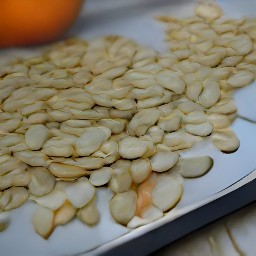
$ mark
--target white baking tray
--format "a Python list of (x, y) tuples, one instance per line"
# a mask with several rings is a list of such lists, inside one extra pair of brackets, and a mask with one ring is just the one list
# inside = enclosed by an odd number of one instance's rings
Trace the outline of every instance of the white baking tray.
[[(96, 255), (100, 254), (117, 255), (130, 255), (137, 252), (137, 255), (147, 254), (207, 223), (254, 200), (255, 175), (253, 171), (256, 167), (256, 124), (242, 118), (237, 118), (232, 127), (240, 139), (241, 145), (238, 151), (232, 154), (224, 154), (215, 149), (207, 139), (182, 154), (185, 155), (210, 155), (214, 160), (214, 168), (203, 177), (195, 179), (187, 179), (185, 183), (184, 195), (178, 205), (163, 218), (155, 222), (131, 231), (113, 221), (108, 208), (108, 201), (111, 197), (111, 191), (102, 188), (98, 192), (98, 206), (101, 216), (100, 223), (94, 227), (89, 227), (76, 220), (62, 227), (58, 227), (48, 240), (44, 240), (34, 232), (31, 222), (31, 217), (35, 206), (31, 201), (11, 212), (12, 221), (9, 228), (4, 232), (0, 234), (0, 254), (9, 256), (20, 255), (32, 256), (59, 255)], [(159, 51), (164, 51), (168, 48), (164, 42), (164, 26), (153, 18), (158, 15), (166, 14), (178, 17), (192, 16), (195, 1), (179, 0), (87, 0), (78, 22), (69, 32), (69, 36), (75, 36), (89, 39), (95, 37), (110, 34), (116, 34), (125, 36), (145, 45), (150, 46)], [(239, 111), (239, 115), (252, 121), (256, 120), (256, 107), (254, 103), (256, 99), (256, 82), (251, 85), (238, 91), (235, 96)], [(247, 15), (253, 16), (256, 5), (256, 1), (220, 0), (219, 3), (223, 8), (227, 16), (240, 17)], [(28, 49), (16, 49), (8, 51), (0, 51), (0, 55), (12, 54), (17, 56), (28, 52)]]

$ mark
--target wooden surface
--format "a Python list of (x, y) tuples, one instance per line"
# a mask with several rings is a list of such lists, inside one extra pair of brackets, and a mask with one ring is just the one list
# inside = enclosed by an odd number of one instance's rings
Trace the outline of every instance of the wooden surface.
[(224, 256), (237, 256), (241, 255), (252, 256), (256, 256), (256, 202), (251, 204), (229, 215), (210, 224), (167, 246), (153, 253), (152, 256)]

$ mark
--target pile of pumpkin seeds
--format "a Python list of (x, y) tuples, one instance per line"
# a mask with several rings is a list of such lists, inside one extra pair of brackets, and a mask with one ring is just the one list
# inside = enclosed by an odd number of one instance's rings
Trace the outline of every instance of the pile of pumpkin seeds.
[(170, 51), (163, 54), (119, 36), (107, 36), (89, 41), (74, 39), (56, 44), (39, 56), (26, 59), (0, 59), (0, 230), (4, 229), (9, 221), (6, 212), (20, 206), (29, 199), (37, 203), (38, 207), (32, 220), (36, 233), (47, 239), (56, 227), (67, 223), (76, 217), (88, 225), (96, 225), (100, 218), (96, 203), (96, 192), (98, 187), (106, 186), (114, 192), (110, 204), (110, 210), (113, 217), (117, 222), (130, 228), (134, 228), (151, 222), (160, 218), (177, 204), (182, 196), (184, 179), (198, 177), (209, 171), (213, 165), (213, 159), (208, 156), (181, 158), (180, 153), (206, 137), (210, 137), (214, 145), (223, 152), (228, 153), (236, 151), (239, 147), (239, 139), (230, 127), (237, 111), (232, 95), (235, 89), (248, 85), (255, 79), (256, 19), (223, 19), (221, 9), (211, 2), (197, 5), (195, 11), (196, 17), (181, 19), (166, 17), (158, 17), (167, 25), (166, 36)]

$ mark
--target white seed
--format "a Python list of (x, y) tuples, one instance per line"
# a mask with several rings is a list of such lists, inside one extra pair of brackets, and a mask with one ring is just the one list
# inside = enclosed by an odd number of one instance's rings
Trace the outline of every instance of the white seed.
[[(86, 93), (84, 89), (80, 88), (70, 88), (68, 89), (59, 91), (59, 93), (48, 100), (47, 103), (50, 107), (54, 109), (58, 109), (66, 107), (77, 106), (76, 109), (84, 110), (89, 109), (90, 109), (94, 106), (94, 102), (90, 94)], [(82, 108), (78, 107), (81, 106)]]
[(60, 128), (60, 132), (62, 132), (66, 134), (74, 135), (80, 137), (83, 132), (84, 132), (84, 128), (76, 127), (72, 127), (66, 124), (67, 120), (66, 122), (61, 123)]
[(24, 171), (27, 167), (27, 165), (21, 162), (17, 159), (14, 157), (9, 156), (11, 155), (3, 155), (2, 157), (1, 155), (0, 171), (0, 175), (4, 175), (14, 170), (19, 169), (22, 171)]
[(48, 166), (48, 170), (55, 176), (61, 178), (68, 178), (73, 179), (81, 177), (85, 175), (88, 175), (89, 173), (86, 169), (81, 167), (75, 166), (70, 165), (61, 163), (52, 163)]
[(152, 49), (148, 48), (150, 47), (141, 46), (142, 45), (138, 46), (137, 51), (133, 59), (133, 62), (136, 64), (142, 60), (154, 58), (156, 57), (156, 52)]
[(2, 154), (4, 155), (0, 155), (0, 164), (1, 164), (11, 159), (12, 158), (11, 155), (7, 154)]
[(43, 196), (48, 194), (53, 190), (55, 183), (55, 179), (53, 175), (46, 169), (42, 167), (30, 167), (28, 170), (29, 173), (31, 178), (30, 177), (30, 181), (28, 184), (29, 192), (34, 195), (37, 196)]
[(73, 137), (76, 139), (72, 139), (72, 142), (74, 143), (71, 143), (63, 138), (59, 137), (54, 137), (46, 141), (45, 145), (44, 143), (41, 153), (42, 152), (49, 156), (62, 157), (69, 157), (73, 155), (74, 151), (73, 146), (72, 144), (75, 144), (77, 137)]
[(124, 110), (135, 110), (136, 108), (136, 104), (135, 100), (131, 99), (120, 99), (122, 100), (113, 99), (112, 101), (113, 103), (113, 107), (117, 108), (115, 109)]
[(208, 116), (208, 121), (213, 125), (213, 129), (215, 130), (217, 129), (221, 129), (229, 127), (231, 123), (231, 121), (227, 116), (223, 114), (214, 113), (209, 115)]
[(4, 231), (9, 226), (10, 220), (9, 213), (5, 212), (1, 212), (0, 215), (0, 232)]
[[(187, 49), (180, 49), (176, 51), (175, 52), (175, 56), (179, 59), (177, 60), (181, 60), (181, 61), (186, 59), (190, 57), (193, 52), (191, 51), (193, 50)], [(172, 68), (175, 69), (175, 67), (177, 64), (178, 63), (174, 64)], [(181, 70), (183, 71), (182, 68)]]
[(95, 194), (95, 189), (86, 178), (80, 178), (79, 180), (72, 182), (69, 183), (65, 188), (65, 192), (69, 200), (75, 208), (80, 208), (84, 206), (89, 202), (91, 201)]
[(31, 166), (38, 166), (47, 167), (48, 165), (48, 157), (44, 154), (41, 152), (37, 151), (33, 151), (25, 150), (27, 151), (22, 151), (16, 152), (14, 153), (14, 157), (15, 157), (21, 161)]
[(183, 93), (185, 89), (185, 85), (184, 81), (177, 76), (174, 72), (168, 71), (162, 71), (158, 73), (157, 73), (155, 77), (156, 81), (162, 86), (167, 89), (172, 91), (177, 94), (181, 94)]
[[(196, 42), (194, 44), (191, 44), (191, 48), (193, 51), (197, 51), (201, 52), (205, 54), (213, 47), (213, 42), (211, 41), (205, 41), (201, 42), (196, 43)], [(194, 39), (191, 35), (191, 41), (193, 41)], [(195, 40), (195, 42), (197, 38), (199, 41), (200, 39), (196, 37)]]
[(15, 133), (25, 134), (30, 125), (31, 124), (26, 123), (28, 122), (23, 122), (15, 131)]
[(229, 128), (224, 129), (220, 130), (219, 130), (213, 133), (211, 136), (212, 141), (215, 146), (223, 152), (226, 153), (231, 153), (236, 151), (239, 147), (240, 146), (240, 142), (238, 138), (234, 132)]
[(47, 113), (54, 121), (61, 122), (71, 119), (73, 119), (73, 114), (69, 112), (65, 112), (58, 110), (47, 110)]
[(164, 90), (162, 86), (154, 85), (155, 86), (144, 88), (146, 89), (142, 89), (134, 88), (131, 92), (132, 99), (133, 98), (139, 100), (147, 99), (150, 98), (155, 97), (159, 97), (163, 96), (163, 94)]
[(181, 116), (177, 113), (173, 113), (165, 117), (160, 117), (158, 121), (157, 126), (161, 128), (162, 130), (170, 132), (178, 130), (180, 127)]
[[(85, 170), (89, 170), (98, 169), (104, 166), (106, 162), (105, 159), (97, 157), (81, 157), (79, 158), (72, 159), (68, 158), (55, 158), (54, 161), (57, 162), (72, 166), (81, 168), (85, 171), (83, 171), (84, 175), (89, 174), (90, 174), (90, 172)], [(81, 173), (82, 175), (82, 172)]]
[(44, 123), (48, 120), (48, 114), (47, 114), (43, 112), (41, 114), (41, 112), (39, 113), (34, 113), (30, 115), (29, 116), (27, 122), (31, 124), (35, 124)]
[(238, 28), (237, 25), (238, 24), (232, 23), (232, 20), (228, 20), (220, 23), (218, 21), (213, 24), (212, 23), (212, 28), (217, 32), (221, 34), (227, 32), (235, 31)]
[(129, 131), (133, 132), (135, 135), (139, 136), (143, 135), (147, 132), (148, 128), (152, 126), (156, 123), (160, 116), (160, 110), (156, 109), (157, 108), (153, 108), (151, 109), (145, 109), (141, 110), (134, 115), (130, 122), (128, 126)]
[(109, 79), (113, 79), (117, 77), (119, 77), (124, 74), (127, 69), (126, 67), (118, 67), (111, 69), (100, 75), (97, 77)]
[[(158, 58), (160, 59), (158, 59), (158, 63), (165, 68), (169, 68), (172, 67), (173, 64), (177, 62), (177, 58), (174, 54), (170, 53), (163, 53), (165, 54), (161, 54)], [(174, 24), (177, 25), (177, 24), (178, 23)]]
[(26, 116), (36, 112), (40, 111), (44, 109), (46, 109), (46, 105), (45, 102), (41, 101), (37, 101), (39, 102), (36, 102), (30, 105), (23, 107), (20, 111), (20, 113), (24, 116)]
[(213, 162), (214, 163), (212, 158), (208, 156), (203, 156), (199, 157), (196, 157), (182, 158), (178, 163), (172, 170), (173, 171), (175, 171), (181, 175), (186, 178), (192, 178), (199, 177), (203, 175), (209, 171), (213, 166)]
[(54, 212), (51, 210), (45, 207), (38, 205), (32, 217), (32, 223), (35, 230), (39, 235), (45, 239), (46, 239), (50, 236), (53, 231), (54, 227)]
[(72, 204), (67, 200), (66, 200), (63, 205), (54, 212), (54, 220), (53, 225), (55, 226), (64, 225), (71, 221), (75, 216), (76, 212), (76, 210)]
[(134, 229), (141, 226), (151, 223), (152, 221), (148, 219), (144, 219), (140, 217), (136, 216), (135, 216), (128, 222), (127, 227), (133, 229)]
[(152, 204), (148, 206), (146, 206), (146, 207), (141, 213), (140, 215), (142, 218), (136, 216), (129, 222), (127, 226), (133, 228), (147, 224), (156, 220), (162, 217), (163, 217), (163, 211), (158, 208)]
[(63, 123), (66, 124), (68, 126), (76, 128), (81, 128), (88, 127), (92, 125), (92, 122), (88, 120), (82, 120), (70, 119), (72, 120), (68, 120)]
[(189, 114), (183, 116), (182, 120), (184, 123), (193, 124), (198, 124), (203, 123), (208, 121), (208, 116), (202, 111), (195, 111), (188, 113)]
[(174, 109), (174, 105), (173, 102), (171, 102), (167, 104), (164, 104), (158, 107), (158, 108), (161, 112), (161, 116), (163, 117), (167, 116), (172, 113)]
[(132, 180), (131, 176), (130, 171), (131, 162), (127, 160), (119, 160), (115, 162), (115, 163), (111, 165), (111, 167), (114, 171), (112, 175), (111, 179), (109, 183), (109, 187), (116, 193), (121, 193), (129, 190), (132, 184)]
[(120, 133), (121, 134), (111, 136), (110, 140), (109, 141), (119, 142), (119, 141), (128, 136), (130, 136), (126, 133), (128, 132), (124, 132)]
[(228, 78), (227, 82), (228, 84), (229, 85), (236, 88), (238, 87), (242, 87), (250, 84), (255, 78), (255, 74), (248, 70), (238, 70), (238, 71)]
[(138, 138), (137, 137), (127, 136), (119, 142), (119, 154), (124, 158), (129, 159), (133, 159), (141, 157), (147, 152), (148, 148), (147, 143), (146, 143)]
[(95, 78), (85, 87), (87, 91), (91, 92), (104, 91), (108, 90), (112, 88), (112, 80), (108, 79), (100, 78), (95, 77), (97, 78)]
[(94, 197), (86, 206), (85, 206), (79, 209), (77, 213), (77, 217), (84, 223), (88, 225), (94, 225), (98, 223), (100, 218), (99, 212), (96, 205), (96, 201)]
[(220, 7), (217, 4), (209, 2), (210, 3), (205, 2), (207, 3), (201, 3), (197, 6), (195, 10), (195, 14), (200, 17), (209, 20), (214, 20), (220, 18), (222, 15), (222, 11)]
[(209, 112), (212, 113), (216, 113), (228, 115), (236, 113), (237, 109), (234, 100), (233, 100), (229, 98), (226, 98), (220, 101), (215, 105), (208, 109)]
[[(92, 154), (92, 156), (103, 158), (102, 160), (104, 160), (104, 164), (108, 165), (116, 161), (120, 156), (118, 150), (118, 144), (116, 141), (112, 140), (113, 138), (112, 136), (111, 140), (107, 141), (108, 142), (103, 143), (99, 150)], [(93, 168), (96, 169), (98, 168)]]
[[(201, 69), (201, 65), (190, 60), (186, 59), (184, 60), (183, 60), (174, 64), (172, 67), (176, 72), (181, 73), (180, 75), (189, 73), (193, 73)], [(190, 50), (186, 49), (177, 50), (181, 53), (188, 54), (189, 54), (188, 58), (189, 56), (189, 59), (193, 52)], [(186, 57), (185, 55), (184, 57)]]
[(198, 101), (199, 97), (199, 96), (201, 93), (203, 88), (203, 84), (201, 82), (197, 81), (193, 81), (191, 82), (187, 82), (186, 91), (186, 96), (191, 100), (195, 102)]
[(154, 86), (155, 84), (155, 82), (153, 78), (153, 75), (149, 73), (143, 72), (130, 71), (125, 74), (124, 79), (135, 87), (142, 89), (144, 89), (148, 87)]
[(0, 190), (3, 190), (12, 186), (27, 186), (30, 180), (30, 177), (27, 171), (25, 171), (18, 169), (16, 169), (8, 173), (3, 176), (1, 176), (0, 183)]
[(152, 222), (162, 217), (163, 217), (163, 213), (160, 209), (153, 205), (152, 205), (148, 207), (141, 213), (141, 216), (143, 219), (150, 220), (150, 222)]
[(137, 103), (137, 109), (143, 109), (155, 107), (161, 105), (163, 103), (169, 102), (171, 99), (172, 95), (170, 92), (170, 95), (168, 96), (170, 96), (168, 100), (164, 101), (163, 98), (164, 97), (155, 97), (142, 100), (138, 100)]
[(91, 173), (89, 180), (93, 186), (101, 186), (107, 184), (110, 180), (112, 176), (113, 172), (113, 169), (109, 167), (103, 167), (100, 169), (96, 170)]
[(129, 190), (129, 191), (121, 193), (116, 194), (111, 200), (110, 203), (110, 210), (113, 217), (118, 223), (125, 225), (134, 217), (136, 209), (136, 198), (137, 198), (136, 194), (133, 190)]
[(151, 173), (152, 171), (151, 163), (149, 159), (147, 158), (143, 158), (139, 159), (133, 160), (130, 168), (131, 175), (133, 182), (137, 183), (137, 184), (141, 183), (147, 179)]
[(185, 130), (189, 133), (193, 135), (198, 136), (204, 137), (210, 135), (212, 132), (212, 128), (213, 130), (212, 124), (208, 123), (203, 123), (199, 124), (186, 124), (185, 126)]
[(176, 131), (178, 132), (173, 132), (165, 135), (163, 139), (163, 144), (169, 147), (173, 150), (176, 150), (189, 148), (193, 145), (196, 140), (195, 137), (183, 131)]
[(92, 77), (91, 73), (87, 70), (86, 69), (82, 69), (78, 71), (79, 72), (74, 73), (73, 78), (72, 78), (75, 84), (79, 84), (84, 85), (88, 83), (92, 78)]
[(150, 136), (150, 140), (151, 139), (153, 143), (160, 143), (162, 140), (164, 135), (164, 131), (157, 126), (153, 126), (149, 128), (147, 132), (147, 135)]
[(7, 133), (15, 131), (21, 124), (21, 120), (19, 119), (9, 119), (11, 120), (1, 121), (0, 124), (0, 133)]
[(29, 75), (31, 76), (36, 75), (40, 75), (48, 71), (49, 71), (54, 68), (54, 65), (46, 62), (42, 63), (41, 62), (42, 60), (38, 61), (40, 62), (36, 61), (38, 62), (33, 64), (35, 65), (32, 65), (29, 71)]
[(224, 57), (225, 57), (224, 53), (226, 53), (225, 49), (224, 48), (220, 48), (224, 51), (222, 52), (218, 52), (217, 49), (211, 50), (213, 52), (208, 52), (207, 55), (200, 53), (196, 55), (193, 55), (191, 58), (192, 61), (200, 63), (203, 66), (214, 67), (218, 66), (221, 62), (223, 58)]
[[(4, 211), (8, 211), (19, 207), (20, 206), (24, 203), (25, 203), (28, 198), (29, 195), (27, 189), (23, 187), (11, 187), (3, 192), (3, 195), (0, 197), (5, 197), (5, 194), (10, 194), (6, 196), (9, 197), (8, 203), (5, 204), (3, 208)], [(0, 209), (1, 207), (1, 202), (0, 204)]]
[(178, 103), (177, 108), (185, 114), (189, 114), (190, 112), (199, 111), (203, 111), (204, 109), (201, 105), (187, 99), (183, 99), (182, 98), (182, 102), (184, 100), (184, 102), (179, 103), (177, 102)]
[(234, 67), (240, 63), (242, 61), (243, 57), (244, 56), (229, 56), (225, 58), (224, 58), (221, 63), (221, 66), (226, 67)]
[(134, 110), (129, 110), (123, 111), (115, 109), (110, 109), (109, 114), (111, 118), (116, 119), (128, 119), (128, 120), (132, 118), (135, 112)]
[(199, 98), (199, 100), (200, 104), (207, 108), (208, 108), (216, 104), (220, 97), (221, 91), (220, 93), (220, 89), (218, 83), (212, 79), (208, 79), (203, 83), (204, 85), (203, 90)]
[[(126, 96), (129, 93), (132, 88), (132, 86), (122, 77), (121, 77), (114, 79), (114, 80), (112, 84), (112, 89), (114, 89), (114, 91), (113, 95), (112, 95), (108, 93), (108, 95), (112, 98), (119, 99), (124, 98), (124, 91), (126, 91)], [(120, 92), (120, 94), (117, 93)], [(111, 89), (110, 92), (111, 94)]]
[(99, 149), (103, 142), (107, 141), (111, 134), (111, 130), (105, 127), (104, 127), (98, 126), (100, 127), (91, 127), (85, 128), (85, 131), (77, 141), (75, 145), (76, 149), (76, 152), (81, 156), (88, 156), (94, 152)]
[(24, 140), (24, 136), (20, 134), (12, 133), (10, 134), (9, 134), (5, 136), (0, 137), (0, 143), (1, 147), (10, 147), (18, 144), (23, 142)]
[(181, 197), (183, 192), (183, 182), (180, 175), (174, 173), (170, 175), (162, 175), (157, 177), (157, 181), (155, 186), (152, 191), (152, 200), (153, 204), (164, 212), (171, 209), (172, 208), (177, 204)]
[(93, 95), (93, 99), (96, 104), (100, 106), (109, 107), (113, 107), (113, 103), (111, 99), (111, 96), (110, 96), (106, 94), (98, 94), (100, 95), (96, 94), (98, 95)]
[(9, 112), (15, 112), (20, 109), (21, 109), (30, 104), (33, 104), (35, 101), (35, 99), (30, 98), (26, 97), (23, 98), (15, 97), (13, 92), (12, 96), (5, 100), (2, 107), (4, 111)]
[(217, 77), (222, 80), (226, 80), (229, 76), (232, 70), (231, 68), (227, 67), (219, 67), (215, 69), (213, 74), (214, 74), (215, 77)]
[(48, 138), (49, 134), (49, 129), (45, 126), (41, 124), (37, 124), (29, 127), (25, 134), (25, 141), (27, 145), (30, 150), (38, 150), (41, 148)]
[(223, 36), (221, 36), (219, 41), (216, 42), (221, 45), (222, 45), (227, 48), (227, 52), (229, 56), (232, 55), (238, 55), (242, 56), (246, 55), (252, 51), (253, 47), (252, 39), (246, 34), (241, 34), (233, 36), (226, 36), (224, 33)]
[(0, 191), (0, 208), (1, 212), (3, 211), (6, 206), (11, 200), (11, 190), (9, 189), (7, 189), (3, 191)]
[(147, 146), (147, 150), (145, 154), (144, 153), (143, 158), (151, 157), (155, 152), (155, 147), (151, 139), (151, 138), (146, 135), (142, 136), (139, 138), (143, 140), (143, 144), (144, 142)]
[(89, 170), (98, 169), (102, 167), (106, 163), (105, 159), (100, 158), (96, 157), (81, 157), (74, 160), (78, 161), (76, 162), (78, 163), (77, 166), (83, 167)]
[(57, 121), (54, 121), (46, 123), (46, 127), (50, 130), (51, 130), (51, 132), (55, 129), (59, 129), (60, 127), (60, 123), (56, 122)]
[[(61, 207), (64, 203), (67, 198), (64, 192), (61, 191), (56, 188), (56, 189), (53, 190), (48, 194), (44, 196), (37, 197), (30, 195), (30, 199), (31, 199), (41, 205), (54, 211)], [(58, 181), (57, 184), (59, 183)]]
[(129, 88), (132, 87), (128, 84), (126, 84), (126, 87), (116, 88), (114, 88), (104, 92), (107, 95), (111, 97), (111, 99), (118, 99), (120, 100), (127, 97), (127, 95), (129, 95), (131, 89)]
[(245, 58), (244, 58), (247, 63), (250, 63), (255, 64), (255, 60), (256, 52), (254, 49), (254, 51), (245, 56)]
[(150, 158), (150, 159), (152, 167), (152, 170), (156, 172), (164, 172), (168, 170), (172, 167), (178, 162), (179, 158), (179, 154), (175, 152), (169, 151), (160, 151)]
[(237, 65), (237, 69), (241, 69), (241, 70), (245, 69), (243, 70), (248, 70), (254, 73), (255, 73), (256, 69), (256, 65), (255, 64), (245, 63), (242, 62)]
[(124, 119), (102, 119), (97, 122), (100, 126), (103, 126), (109, 128), (111, 130), (112, 134), (118, 134), (124, 131), (127, 123), (128, 122)]

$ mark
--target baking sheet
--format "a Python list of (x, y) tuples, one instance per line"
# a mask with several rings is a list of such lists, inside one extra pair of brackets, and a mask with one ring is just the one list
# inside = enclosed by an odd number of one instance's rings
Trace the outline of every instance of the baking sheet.
[[(159, 51), (167, 50), (164, 41), (164, 25), (154, 20), (154, 16), (166, 14), (178, 17), (184, 17), (192, 15), (195, 1), (185, 0), (118, 0), (87, 0), (78, 22), (69, 33), (69, 35), (85, 38), (91, 38), (108, 34), (119, 34), (135, 40), (140, 43), (150, 46)], [(111, 192), (101, 188), (98, 192), (98, 207), (101, 214), (100, 224), (92, 228), (82, 224), (77, 220), (62, 227), (58, 227), (47, 241), (38, 236), (32, 229), (31, 218), (35, 206), (31, 201), (11, 213), (12, 221), (8, 230), (0, 234), (0, 246), (2, 255), (39, 255), (73, 255), (93, 249), (127, 233), (128, 229), (115, 223), (112, 219), (108, 209), (108, 201), (111, 196)], [(256, 150), (256, 124), (240, 118), (234, 122), (233, 127), (240, 140), (241, 145), (238, 151), (232, 154), (223, 154), (216, 149), (206, 140), (182, 154), (187, 155), (211, 155), (214, 159), (214, 168), (202, 178), (186, 180), (184, 194), (177, 207), (165, 216), (164, 221), (169, 221), (178, 216), (178, 213), (187, 207), (201, 202), (217, 192), (227, 187), (252, 171), (256, 166), (255, 154)], [(256, 120), (254, 98), (256, 94), (256, 85), (254, 81), (254, 84), (238, 91), (235, 96), (240, 115), (251, 120)], [(254, 1), (236, 1), (220, 0), (219, 2), (227, 16), (238, 17), (249, 15), (253, 16), (256, 5)], [(163, 224), (163, 220), (160, 220), (134, 231), (129, 234), (140, 235), (157, 226)], [(24, 50), (12, 50), (11, 54), (17, 55), (23, 54)], [(2, 51), (0, 55), (8, 54)]]

